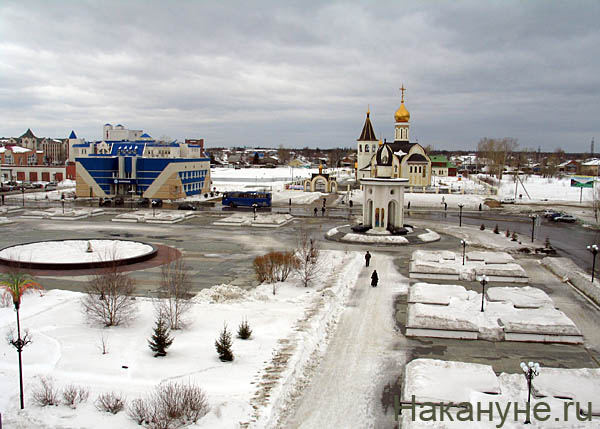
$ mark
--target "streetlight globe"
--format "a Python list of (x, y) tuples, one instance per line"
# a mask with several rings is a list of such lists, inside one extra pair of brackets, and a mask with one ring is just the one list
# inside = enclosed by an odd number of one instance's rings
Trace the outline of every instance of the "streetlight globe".
[(523, 362), (521, 362), (520, 365), (521, 369), (525, 372), (527, 372), (527, 365)]
[(538, 374), (540, 371), (540, 367), (539, 363), (536, 362), (535, 365), (535, 370)]
[(530, 361), (528, 364), (529, 368), (533, 368), (534, 366), (534, 362)]

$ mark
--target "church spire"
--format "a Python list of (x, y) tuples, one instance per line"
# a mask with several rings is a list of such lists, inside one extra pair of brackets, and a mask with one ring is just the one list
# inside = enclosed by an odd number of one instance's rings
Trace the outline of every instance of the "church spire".
[(378, 140), (375, 135), (370, 119), (370, 109), (369, 107), (366, 113), (366, 118), (360, 137), (356, 140), (359, 141), (376, 141)]

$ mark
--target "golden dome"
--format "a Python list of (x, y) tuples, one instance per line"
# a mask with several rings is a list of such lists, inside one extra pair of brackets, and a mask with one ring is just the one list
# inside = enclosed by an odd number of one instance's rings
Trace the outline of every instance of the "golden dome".
[(398, 109), (394, 114), (395, 122), (409, 122), (410, 118), (410, 114), (406, 108), (405, 107), (403, 102), (400, 107)]
[(401, 105), (395, 113), (394, 118), (395, 116), (395, 122), (409, 122), (410, 118), (410, 114), (404, 105), (404, 91), (406, 90), (403, 85), (400, 89), (402, 93), (401, 101)]

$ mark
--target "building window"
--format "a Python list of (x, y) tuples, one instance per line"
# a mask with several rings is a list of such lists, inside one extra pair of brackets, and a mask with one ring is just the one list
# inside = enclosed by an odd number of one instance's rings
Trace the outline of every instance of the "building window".
[(367, 145), (365, 145), (365, 152), (369, 152), (369, 146)]
[(359, 144), (358, 148), (359, 146), (359, 152), (362, 152), (362, 145)]

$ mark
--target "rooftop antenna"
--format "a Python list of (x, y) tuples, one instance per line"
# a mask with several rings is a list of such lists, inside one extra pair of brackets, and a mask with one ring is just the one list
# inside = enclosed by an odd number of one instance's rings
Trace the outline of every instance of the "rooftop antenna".
[(590, 152), (591, 154), (592, 159), (594, 156), (594, 137), (592, 137), (591, 144)]

